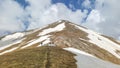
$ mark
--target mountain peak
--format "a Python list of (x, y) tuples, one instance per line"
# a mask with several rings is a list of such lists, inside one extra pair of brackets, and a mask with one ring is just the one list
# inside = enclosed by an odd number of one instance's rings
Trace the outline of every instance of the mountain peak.
[(66, 20), (59, 20), (56, 22), (62, 22), (60, 23), (65, 22), (66, 23), (70, 21)]
[(3, 55), (8, 54), (12, 52), (15, 52), (20, 50), (36, 48), (43, 46), (52, 46), (62, 48), (62, 49), (67, 48), (69, 48), (65, 50), (73, 49), (71, 50), (75, 51), (74, 50), (78, 52), (78, 51), (82, 54), (87, 54), (85, 53), (92, 55), (92, 57), (101, 59), (107, 61), (117, 64), (120, 64), (120, 43), (113, 39), (111, 39), (106, 36), (101, 35), (91, 30), (87, 29), (86, 28), (73, 23), (66, 20), (61, 20), (56, 22), (55, 22), (44, 27), (40, 29), (34, 29), (34, 30), (22, 33), (17, 33), (3, 37), (0, 41), (0, 55)]
[[(51, 24), (56, 24), (57, 25), (62, 23), (67, 24), (75, 24), (67, 20), (59, 20)], [(49, 25), (51, 25), (50, 23)]]

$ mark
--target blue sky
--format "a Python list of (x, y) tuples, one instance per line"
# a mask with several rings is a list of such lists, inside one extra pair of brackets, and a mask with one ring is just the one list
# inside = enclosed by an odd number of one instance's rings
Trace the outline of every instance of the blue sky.
[[(82, 3), (85, 1), (83, 0), (52, 0), (52, 2), (51, 0), (52, 4), (61, 3), (65, 4), (67, 7), (73, 11), (77, 11), (75, 10), (80, 9), (83, 11), (85, 9), (86, 9), (88, 8), (84, 8), (86, 7), (82, 6)], [(14, 0), (16, 1), (22, 6), (25, 8), (25, 7), (30, 5), (29, 4), (27, 1), (23, 0)], [(95, 0), (90, 0), (92, 7), (92, 8), (90, 8), (88, 9), (89, 11), (93, 8), (94, 8)], [(73, 8), (72, 8), (68, 5), (71, 4), (75, 7)]]
[[(52, 0), (53, 5), (54, 4), (59, 3), (64, 3), (67, 7), (73, 11), (77, 11), (75, 10), (80, 9), (83, 11), (85, 9), (89, 10), (89, 12), (94, 8), (95, 0), (90, 0), (91, 4), (92, 6), (93, 4), (92, 8), (88, 8), (90, 9), (84, 7), (83, 5), (82, 7), (82, 3), (86, 0)], [(71, 4), (75, 7), (73, 8), (72, 8), (68, 5)]]
[[(82, 5), (82, 3), (86, 0), (51, 0), (51, 2), (52, 4), (61, 3), (65, 4), (67, 7), (68, 8), (72, 10), (73, 11), (77, 11), (75, 10), (81, 9), (82, 13), (85, 9), (88, 10), (88, 15), (90, 13), (93, 8), (94, 10), (95, 4), (95, 0), (90, 0), (91, 8), (87, 8)], [(30, 5), (29, 4), (27, 1), (23, 0), (14, 0), (17, 2), (24, 8), (25, 8)], [(74, 6), (72, 7), (70, 7), (70, 4)]]
[[(82, 5), (82, 3), (86, 0), (52, 0), (53, 5), (54, 4), (58, 3), (62, 3), (66, 5), (67, 7), (68, 8), (72, 10), (73, 11), (75, 11), (79, 9), (83, 12), (84, 10), (88, 10), (87, 16), (88, 14), (89, 16), (89, 14), (92, 10), (93, 8), (94, 10), (95, 4), (95, 0), (90, 0), (91, 8), (87, 8)], [(72, 6), (74, 7), (70, 7), (70, 4), (74, 5)], [(85, 21), (87, 17), (83, 20), (84, 21)]]
[(68, 20), (75, 23), (86, 27), (93, 30), (101, 33), (107, 35), (111, 36), (117, 39), (120, 37), (120, 19), (119, 21), (120, 15), (120, 7), (117, 6), (120, 6), (120, 0), (43, 0), (45, 1), (41, 0), (0, 0), (0, 36), (10, 33), (21, 31), (24, 31), (32, 29), (39, 28), (51, 23), (59, 20), (62, 19)]
[(27, 6), (29, 6), (29, 3), (27, 1), (23, 0), (14, 0), (17, 2), (24, 8)]

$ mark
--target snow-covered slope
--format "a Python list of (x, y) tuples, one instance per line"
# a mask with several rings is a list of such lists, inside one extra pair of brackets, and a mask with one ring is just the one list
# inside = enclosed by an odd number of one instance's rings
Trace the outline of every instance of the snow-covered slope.
[[(83, 65), (83, 67), (82, 68), (88, 68), (90, 66), (91, 68), (98, 68), (96, 67), (97, 65), (98, 67), (99, 68), (120, 68), (119, 63), (120, 65), (120, 42), (112, 38), (105, 36), (104, 36), (100, 34), (90, 30), (84, 27), (77, 25), (65, 20), (60, 20), (62, 21), (58, 21), (52, 24), (50, 24), (43, 28), (33, 30), (26, 32), (21, 33), (17, 33), (3, 37), (0, 41), (0, 55), (8, 54), (8, 53), (21, 50), (22, 49), (37, 48), (43, 46), (52, 46), (59, 47), (64, 49), (64, 48), (69, 51), (77, 55), (79, 55), (74, 58), (78, 61), (77, 64), (81, 66)], [(105, 66), (106, 64), (110, 65), (112, 66)], [(85, 67), (85, 66), (87, 63), (88, 65)], [(96, 65), (96, 66), (95, 67), (93, 66)], [(114, 65), (117, 64), (119, 65)], [(86, 57), (86, 61), (85, 59)], [(93, 64), (90, 64), (91, 63)]]
[(120, 45), (112, 41), (107, 38), (104, 37), (99, 34), (88, 29), (87, 30), (75, 25), (77, 27), (81, 30), (86, 31), (84, 32), (88, 33), (88, 36), (87, 37), (89, 38), (89, 42), (93, 43), (94, 44), (95, 44), (101, 48), (102, 48), (108, 51), (117, 57), (120, 58), (120, 55), (118, 53), (117, 55), (115, 51), (118, 50), (120, 50)]
[(74, 48), (64, 48), (64, 49), (73, 53), (76, 54), (75, 59), (78, 61), (76, 63), (78, 68), (120, 68), (120, 66), (118, 65), (113, 64), (99, 59), (94, 57), (95, 56), (93, 56), (89, 54)]

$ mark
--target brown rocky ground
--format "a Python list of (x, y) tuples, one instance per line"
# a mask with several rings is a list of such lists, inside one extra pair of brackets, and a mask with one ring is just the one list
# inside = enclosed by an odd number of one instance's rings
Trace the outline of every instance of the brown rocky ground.
[(57, 47), (47, 46), (42, 46), (44, 47), (33, 48), (25, 49), (17, 51), (12, 52), (7, 54), (5, 54), (1, 56), (0, 57), (0, 68), (77, 68), (76, 63), (76, 61), (73, 56), (74, 56), (76, 55), (69, 52)]

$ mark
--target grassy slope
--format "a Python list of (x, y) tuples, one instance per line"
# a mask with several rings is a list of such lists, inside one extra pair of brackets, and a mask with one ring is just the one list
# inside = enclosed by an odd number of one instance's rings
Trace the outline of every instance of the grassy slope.
[(48, 46), (44, 46), (42, 47), (37, 48), (25, 49), (13, 52), (0, 56), (0, 68), (77, 68), (76, 64), (75, 63), (76, 61), (73, 56), (75, 55), (71, 53), (60, 48)]

